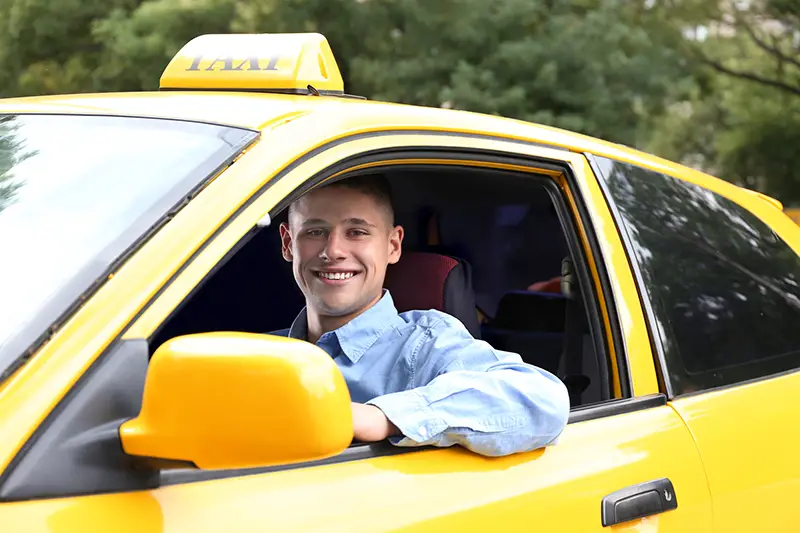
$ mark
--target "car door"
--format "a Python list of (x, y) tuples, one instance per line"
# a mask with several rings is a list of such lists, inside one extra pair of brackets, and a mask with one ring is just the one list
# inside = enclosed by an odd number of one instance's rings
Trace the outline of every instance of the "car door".
[[(428, 162), (480, 166), (510, 165), (517, 171), (550, 175), (559, 185), (572, 215), (577, 239), (599, 298), (604, 302), (605, 324), (618, 323), (617, 330), (601, 332), (609, 341), (617, 391), (613, 399), (575, 410), (556, 446), (501, 458), (483, 458), (460, 448), (412, 450), (380, 445), (352, 448), (331, 459), (304, 464), (244, 471), (207, 471), (165, 470), (141, 490), (70, 491), (68, 481), (58, 498), (38, 498), (0, 503), (0, 523), (12, 525), (8, 531), (202, 531), (296, 530), (301, 531), (432, 531), (440, 529), (530, 531), (601, 531), (618, 516), (630, 516), (645, 507), (653, 514), (617, 525), (627, 531), (710, 531), (711, 523), (710, 495), (701, 460), (690, 432), (659, 389), (648, 332), (624, 248), (593, 173), (584, 155), (524, 143), (470, 136), (386, 132), (343, 139), (281, 171), (262, 172), (281, 163), (264, 159), (276, 153), (253, 149), (214, 182), (215, 190), (200, 193), (197, 202), (241, 179), (252, 180), (253, 169), (261, 169), (263, 182), (249, 198), (240, 184), (224, 193), (238, 192), (241, 206), (233, 215), (211, 221), (201, 228), (217, 227), (217, 231), (189, 233), (185, 226), (174, 230), (195, 243), (197, 251), (121, 334), (122, 344), (143, 346), (214, 267), (254, 228), (268, 224), (275, 210), (285, 208), (288, 199), (326, 178), (356, 168), (420, 160), (420, 149)], [(53, 416), (51, 427), (71, 410), (68, 400)], [(143, 369), (106, 366), (108, 375)], [(12, 467), (24, 473), (24, 455)], [(652, 512), (652, 506), (664, 506), (665, 512)], [(84, 378), (87, 387), (98, 373)], [(117, 356), (116, 360), (129, 362), (133, 359)]]
[(639, 270), (639, 282), (653, 304), (649, 320), (662, 325), (659, 347), (674, 406), (693, 434), (705, 465), (712, 494), (715, 528), (719, 531), (796, 531), (800, 525), (800, 508), (793, 503), (800, 497), (800, 434), (796, 423), (800, 418), (800, 259), (800, 231), (777, 207), (758, 196), (729, 184), (677, 174), (669, 175), (618, 161), (595, 158), (605, 186), (618, 211), (619, 222), (627, 231)]

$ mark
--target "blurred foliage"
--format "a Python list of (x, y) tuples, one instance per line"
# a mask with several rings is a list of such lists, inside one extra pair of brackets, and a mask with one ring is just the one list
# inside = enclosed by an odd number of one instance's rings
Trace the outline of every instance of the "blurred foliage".
[(687, 99), (673, 101), (644, 148), (754, 189), (760, 190), (791, 204), (800, 205), (800, 138), (800, 0), (733, 1), (709, 2), (702, 0), (670, 0), (657, 8), (667, 14), (674, 25), (682, 29), (686, 37), (680, 41), (678, 50), (695, 66), (693, 87)]
[(723, 1), (691, 0), (441, 0), (434, 2), (419, 0), (58, 0), (0, 0), (0, 96), (156, 89), (161, 72), (175, 52), (192, 37), (203, 33), (319, 31), (329, 38), (350, 93), (411, 104), (448, 107), (502, 115), (569, 129), (654, 152), (777, 196), (788, 203), (800, 202), (800, 156), (795, 148), (800, 140), (800, 0)]

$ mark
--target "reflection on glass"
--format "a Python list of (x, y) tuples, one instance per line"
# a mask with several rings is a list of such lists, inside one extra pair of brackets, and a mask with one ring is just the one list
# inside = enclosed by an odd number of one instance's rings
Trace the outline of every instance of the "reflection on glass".
[(0, 212), (14, 201), (15, 194), (20, 184), (14, 180), (13, 168), (17, 165), (33, 154), (25, 150), (23, 145), (18, 135), (16, 135), (16, 117), (12, 116), (0, 116)]
[(53, 322), (79, 299), (129, 247), (136, 243), (147, 231), (226, 160), (236, 154), (255, 134), (249, 131), (211, 125), (140, 118), (35, 115), (0, 116), (0, 382), (10, 366)]
[(800, 364), (800, 257), (767, 226), (748, 211), (729, 200), (703, 188), (651, 171), (627, 164), (599, 158), (603, 176), (631, 241), (633, 255), (640, 268), (645, 291), (651, 302), (657, 329), (662, 331), (662, 343), (667, 361), (669, 376), (676, 394), (738, 382), (791, 369)]

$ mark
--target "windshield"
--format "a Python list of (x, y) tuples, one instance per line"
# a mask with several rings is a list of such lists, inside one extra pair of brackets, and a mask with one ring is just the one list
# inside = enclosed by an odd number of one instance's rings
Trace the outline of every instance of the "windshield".
[(110, 267), (192, 192), (224, 166), (258, 135), (253, 131), (215, 125), (161, 119), (57, 115), (0, 115), (0, 382), (17, 366), (13, 363), (35, 346), (51, 325), (71, 309), (80, 296), (106, 275)]

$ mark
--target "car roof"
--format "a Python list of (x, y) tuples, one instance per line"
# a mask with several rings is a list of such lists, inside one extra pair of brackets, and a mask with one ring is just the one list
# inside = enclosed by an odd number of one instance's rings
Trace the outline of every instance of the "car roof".
[(502, 117), (464, 111), (381, 102), (347, 97), (295, 95), (257, 92), (192, 90), (183, 91), (166, 90), (153, 92), (105, 93), (41, 96), (0, 99), (0, 114), (36, 113), (57, 114), (136, 116), (207, 122), (248, 128), (265, 132), (276, 132), (282, 123), (302, 118), (314, 121), (337, 121), (352, 130), (370, 128), (374, 130), (432, 130), (479, 134), (530, 142), (577, 152), (587, 152), (636, 164), (698, 183), (713, 181), (718, 187), (721, 180), (690, 168), (625, 146), (557, 128)]
[(373, 122), (387, 125), (399, 122), (418, 125), (418, 129), (435, 129), (460, 130), (531, 141), (581, 151), (602, 152), (601, 147), (630, 150), (622, 146), (568, 131), (506, 118), (463, 111), (371, 101), (357, 98), (296, 95), (248, 92), (181, 91), (163, 91), (159, 92), (107, 93), (41, 96), (0, 99), (0, 114), (29, 113), (88, 114), (155, 117), (216, 123), (261, 130), (272, 129), (279, 122), (305, 115), (338, 115), (354, 119), (370, 116)]

